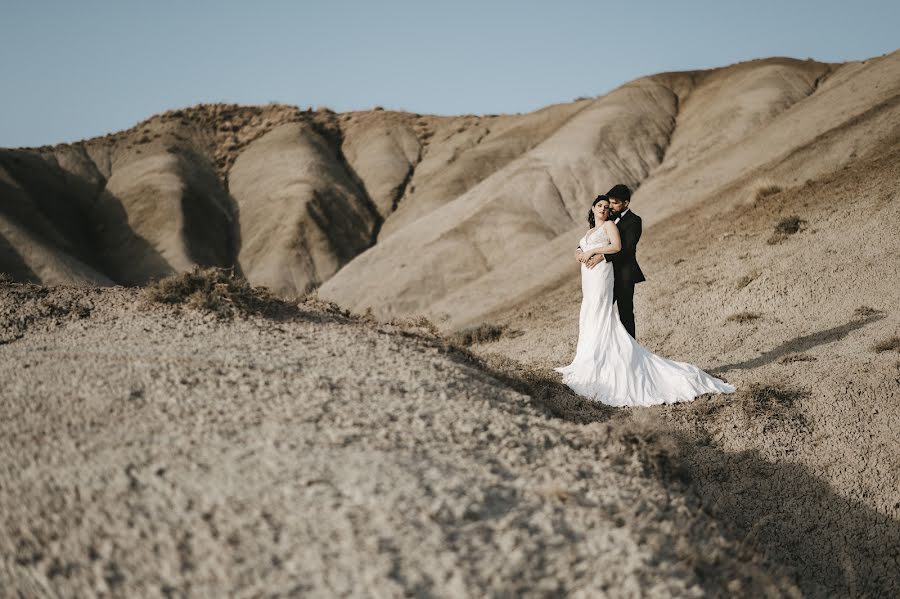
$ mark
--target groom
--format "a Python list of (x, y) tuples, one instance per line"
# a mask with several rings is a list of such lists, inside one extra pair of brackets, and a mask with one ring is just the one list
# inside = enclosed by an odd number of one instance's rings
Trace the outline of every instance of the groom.
[(602, 259), (612, 262), (614, 273), (614, 288), (613, 299), (617, 306), (621, 322), (629, 334), (635, 339), (635, 324), (633, 307), (634, 287), (638, 283), (646, 280), (636, 260), (636, 247), (642, 232), (642, 219), (630, 210), (631, 191), (625, 184), (617, 184), (607, 192), (610, 204), (610, 215), (619, 230), (621, 241), (621, 250), (615, 254), (595, 255), (586, 263), (590, 269)]

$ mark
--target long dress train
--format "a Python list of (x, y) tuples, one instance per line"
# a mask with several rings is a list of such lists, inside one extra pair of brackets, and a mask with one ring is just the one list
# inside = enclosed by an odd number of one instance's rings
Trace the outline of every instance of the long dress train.
[[(706, 373), (694, 365), (670, 360), (654, 354), (637, 343), (623, 327), (613, 301), (613, 266), (604, 260), (591, 270), (582, 264), (581, 269), (583, 298), (579, 318), (579, 332), (575, 356), (571, 364), (553, 369), (563, 375), (563, 382), (579, 395), (612, 406), (647, 406), (689, 401), (700, 395), (708, 393), (734, 393), (735, 387)], [(609, 239), (601, 227), (583, 236), (580, 245), (586, 250), (609, 245)]]

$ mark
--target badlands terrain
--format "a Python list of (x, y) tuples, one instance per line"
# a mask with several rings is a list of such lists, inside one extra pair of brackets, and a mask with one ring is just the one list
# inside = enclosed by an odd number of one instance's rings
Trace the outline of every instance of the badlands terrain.
[[(377, 110), (344, 114), (284, 106), (203, 105), (159, 114), (126, 131), (68, 145), (0, 150), (0, 594), (13, 596), (406, 595), (741, 596), (896, 596), (900, 589), (900, 58), (900, 52), (841, 65), (773, 58), (705, 71), (659, 74), (632, 81), (609, 93), (520, 115), (440, 117)], [(572, 253), (592, 198), (620, 181), (637, 188), (631, 208), (645, 220), (638, 257), (648, 279), (636, 291), (637, 340), (655, 352), (698, 365), (738, 386), (738, 394), (669, 407), (617, 411), (581, 400), (560, 385), (553, 370), (574, 354), (581, 283)]]

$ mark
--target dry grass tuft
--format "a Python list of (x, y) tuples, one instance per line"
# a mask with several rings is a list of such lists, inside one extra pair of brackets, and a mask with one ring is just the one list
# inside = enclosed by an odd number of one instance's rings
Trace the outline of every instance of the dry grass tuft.
[(861, 319), (866, 318), (877, 315), (883, 313), (879, 310), (875, 309), (868, 306), (861, 306), (856, 308), (854, 312), (854, 316)]
[(763, 417), (768, 420), (791, 421), (799, 425), (805, 425), (806, 421), (804, 416), (798, 410), (800, 401), (811, 396), (809, 392), (792, 389), (777, 385), (773, 386), (766, 385), (752, 384), (742, 404), (743, 409), (746, 415), (753, 419)]
[(806, 222), (795, 215), (781, 219), (776, 225), (775, 229), (776, 233), (791, 234), (797, 233), (800, 229), (802, 224)]
[(750, 205), (755, 205), (766, 198), (777, 194), (783, 191), (783, 188), (773, 180), (769, 178), (763, 178), (755, 180), (748, 189), (746, 203)]
[(741, 324), (748, 323), (756, 320), (761, 318), (761, 314), (753, 312), (745, 311), (728, 316), (726, 319), (727, 322), (737, 322)]
[(782, 219), (776, 223), (774, 231), (772, 235), (766, 242), (770, 245), (774, 245), (781, 242), (800, 231), (806, 221), (801, 219), (796, 214)]
[(873, 350), (878, 353), (890, 351), (896, 351), (900, 352), (900, 336), (895, 335), (880, 342), (873, 346)]
[(465, 347), (480, 343), (487, 343), (496, 341), (502, 337), (507, 327), (505, 325), (501, 326), (487, 323), (484, 323), (477, 326), (465, 329), (454, 334), (453, 341)]
[[(405, 336), (417, 336), (427, 338), (438, 338), (442, 336), (438, 327), (426, 317), (422, 316), (416, 316), (411, 318), (393, 319), (387, 324), (398, 328), (400, 333)], [(366, 317), (372, 319), (371, 311), (367, 311)]]
[(185, 305), (193, 309), (213, 313), (220, 318), (230, 318), (238, 313), (271, 316), (286, 315), (297, 311), (297, 305), (275, 297), (264, 287), (252, 287), (247, 280), (234, 274), (233, 269), (196, 267), (193, 271), (167, 277), (148, 285), (144, 290), (144, 298), (149, 302), (178, 305)]
[(735, 284), (736, 289), (742, 289), (746, 287), (756, 279), (760, 276), (759, 271), (754, 271), (747, 274), (737, 280)]
[(10, 284), (15, 282), (14, 278), (8, 273), (2, 272), (0, 272), (0, 284)]
[(812, 362), (818, 359), (812, 356), (805, 354), (791, 354), (781, 358), (778, 363), (784, 364), (788, 364), (798, 362)]

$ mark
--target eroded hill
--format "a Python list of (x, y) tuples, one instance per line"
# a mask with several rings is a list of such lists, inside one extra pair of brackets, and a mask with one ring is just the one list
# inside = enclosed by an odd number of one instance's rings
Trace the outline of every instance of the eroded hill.
[(69, 145), (0, 151), (0, 267), (17, 279), (48, 283), (138, 284), (197, 265), (232, 266), (252, 281), (290, 297), (319, 287), (320, 296), (360, 312), (370, 309), (383, 316), (423, 313), (456, 328), (555, 284), (573, 273), (567, 250), (592, 197), (619, 181), (638, 187), (634, 205), (649, 225), (698, 203), (732, 204), (761, 176), (774, 176), (789, 186), (864, 156), (896, 128), (900, 59), (896, 53), (867, 61), (834, 65), (788, 59), (759, 60), (707, 71), (659, 74), (635, 80), (601, 97), (552, 106), (529, 114), (441, 117), (378, 110), (343, 114), (278, 105), (259, 107), (208, 105), (162, 113), (124, 132)]

